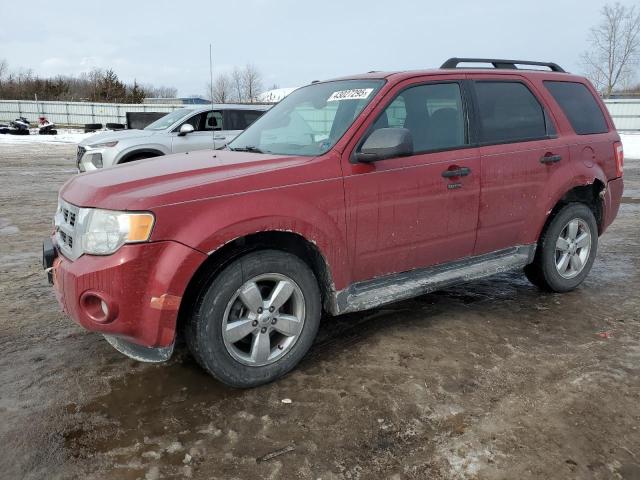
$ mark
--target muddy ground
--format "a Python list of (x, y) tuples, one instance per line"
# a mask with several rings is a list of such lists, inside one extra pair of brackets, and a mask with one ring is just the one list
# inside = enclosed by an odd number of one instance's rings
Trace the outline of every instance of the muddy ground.
[(626, 162), (627, 189), (619, 217), (602, 239), (594, 269), (582, 288), (566, 295), (544, 294), (532, 287), (520, 273), (506, 274), (372, 311), (325, 321), (316, 345), (298, 369), (279, 382), (249, 391), (230, 390), (206, 376), (184, 352), (165, 365), (148, 365), (129, 360), (112, 349), (99, 335), (82, 330), (60, 312), (40, 265), (41, 240), (49, 232), (59, 186), (74, 173), (74, 147), (69, 145), (0, 145), (0, 478), (5, 479), (83, 478), (88, 479), (225, 478), (339, 479), (378, 478), (409, 479), (585, 479), (640, 479), (640, 241), (640, 162)]

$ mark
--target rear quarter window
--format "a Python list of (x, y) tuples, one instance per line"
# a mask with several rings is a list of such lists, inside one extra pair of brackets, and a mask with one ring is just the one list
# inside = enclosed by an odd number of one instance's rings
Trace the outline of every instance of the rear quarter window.
[(582, 135), (604, 133), (608, 132), (608, 126), (604, 115), (597, 102), (591, 92), (584, 84), (576, 82), (550, 81), (544, 81), (544, 85), (554, 98), (561, 108), (568, 119), (574, 130), (577, 134)]

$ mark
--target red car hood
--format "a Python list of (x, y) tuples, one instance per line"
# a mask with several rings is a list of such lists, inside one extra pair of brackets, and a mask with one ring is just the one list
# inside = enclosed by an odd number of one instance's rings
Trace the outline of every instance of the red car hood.
[(60, 194), (67, 202), (82, 207), (94, 207), (117, 210), (144, 210), (165, 205), (285, 185), (305, 180), (299, 176), (305, 169), (296, 169), (297, 175), (267, 174), (312, 162), (311, 157), (281, 156), (224, 150), (214, 151), (209, 150), (158, 157), (82, 174), (71, 179), (62, 187)]

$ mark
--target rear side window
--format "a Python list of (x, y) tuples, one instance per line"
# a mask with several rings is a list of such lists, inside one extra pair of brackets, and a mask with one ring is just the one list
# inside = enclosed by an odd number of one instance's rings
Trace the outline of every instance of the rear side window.
[(227, 112), (228, 114), (228, 125), (226, 125), (226, 130), (244, 130), (252, 123), (264, 113), (263, 111), (241, 110), (231, 110)]
[(544, 81), (545, 86), (560, 106), (577, 134), (582, 135), (602, 133), (608, 132), (608, 128), (605, 117), (589, 89), (583, 84), (575, 82)]
[(547, 131), (544, 110), (536, 98), (524, 84), (517, 82), (503, 82), (479, 81), (475, 83), (479, 112), (482, 143), (506, 143), (539, 139), (547, 137)]

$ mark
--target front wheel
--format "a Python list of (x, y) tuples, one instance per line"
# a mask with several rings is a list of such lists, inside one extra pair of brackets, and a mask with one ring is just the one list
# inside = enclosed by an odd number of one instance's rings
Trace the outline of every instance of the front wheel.
[(200, 364), (217, 379), (230, 386), (244, 388), (257, 386), (274, 380), (284, 375), (296, 366), (312, 345), (318, 329), (321, 313), (320, 293), (316, 279), (311, 269), (297, 256), (274, 250), (265, 250), (248, 254), (233, 262), (206, 285), (198, 299), (186, 330), (187, 343), (193, 355)]
[(525, 267), (525, 273), (528, 279), (535, 285), (543, 289), (556, 292), (566, 292), (574, 289), (583, 282), (590, 271), (596, 256), (598, 241), (598, 229), (596, 220), (592, 211), (588, 206), (578, 203), (571, 203), (562, 208), (555, 216), (541, 236), (533, 263)]

